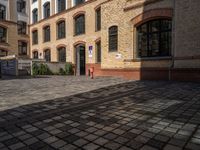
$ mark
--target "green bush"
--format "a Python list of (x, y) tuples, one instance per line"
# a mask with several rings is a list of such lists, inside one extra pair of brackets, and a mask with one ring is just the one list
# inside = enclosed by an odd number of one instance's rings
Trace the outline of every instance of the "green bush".
[(62, 68), (59, 69), (59, 74), (62, 75), (66, 75), (66, 73), (64, 69)]
[(52, 75), (53, 74), (51, 70), (49, 69), (48, 65), (44, 64), (40, 63), (42, 64), (33, 63), (32, 69), (33, 71), (33, 75)]
[(71, 63), (66, 63), (65, 67), (65, 71), (67, 75), (72, 75), (73, 73), (73, 67)]

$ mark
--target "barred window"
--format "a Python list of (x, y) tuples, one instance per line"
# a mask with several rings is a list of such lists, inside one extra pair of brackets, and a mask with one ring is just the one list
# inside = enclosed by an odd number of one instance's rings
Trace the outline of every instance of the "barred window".
[(66, 62), (66, 48), (65, 47), (61, 47), (59, 48), (58, 49), (58, 61), (61, 62)]
[(43, 10), (44, 18), (45, 19), (47, 18), (50, 17), (50, 2), (46, 2), (43, 6), (43, 7), (44, 12)]
[(66, 0), (57, 0), (57, 9), (58, 13), (61, 12), (66, 9)]
[(47, 26), (43, 28), (44, 42), (46, 42), (50, 41), (50, 37), (51, 39), (50, 34), (50, 26)]
[(66, 35), (65, 30), (65, 21), (61, 21), (57, 23), (57, 39), (60, 39), (65, 38), (65, 33)]
[(26, 34), (27, 24), (28, 23), (21, 21), (19, 21), (17, 22), (18, 26), (18, 34)]
[(27, 55), (27, 43), (22, 41), (18, 41), (18, 51), (19, 55)]
[(86, 15), (82, 14), (80, 15), (76, 17), (75, 17), (74, 21), (75, 19), (75, 35), (78, 35), (86, 33), (85, 32), (85, 16)]
[(171, 20), (167, 19), (158, 19), (156, 20), (152, 20), (145, 23), (137, 27), (137, 41), (138, 57), (151, 57), (170, 56), (171, 54), (171, 40), (172, 24)]
[(32, 12), (32, 22), (35, 23), (38, 21), (38, 9), (34, 9)]
[(0, 43), (6, 43), (7, 33), (7, 29), (3, 27), (0, 26)]
[(44, 59), (48, 62), (52, 61), (51, 60), (51, 51), (48, 49), (44, 51)]
[(6, 20), (6, 7), (5, 6), (0, 4), (0, 20)]
[(118, 49), (118, 27), (117, 26), (113, 26), (109, 28), (109, 51), (117, 51)]
[(32, 44), (35, 45), (33, 44), (38, 44), (38, 32), (39, 31), (36, 30), (32, 31)]

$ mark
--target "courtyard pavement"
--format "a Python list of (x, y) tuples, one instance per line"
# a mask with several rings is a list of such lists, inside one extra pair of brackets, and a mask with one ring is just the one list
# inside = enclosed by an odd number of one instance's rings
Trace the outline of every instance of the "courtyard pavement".
[[(9, 106), (4, 103), (5, 107), (0, 112), (0, 150), (55, 150), (71, 150), (75, 149), (86, 150), (134, 150), (138, 149), (145, 150), (200, 150), (200, 84), (194, 83), (163, 82), (145, 81), (126, 81), (115, 78), (100, 78), (93, 80), (87, 79), (70, 77), (68, 87), (62, 77), (54, 77), (52, 78), (13, 80), (7, 80), (0, 81), (0, 86), (1, 102), (5, 98), (9, 101)], [(81, 93), (67, 94), (71, 87), (75, 87), (76, 84), (76, 90), (81, 89)], [(13, 103), (14, 107), (10, 106), (13, 101), (20, 101), (20, 97), (29, 104), (25, 105)], [(38, 100), (43, 99), (33, 103), (35, 93)], [(36, 95), (41, 90), (46, 94)], [(59, 97), (59, 89), (61, 89), (61, 97)], [(51, 96), (58, 94), (53, 100)], [(11, 95), (10, 99), (6, 93)], [(33, 93), (29, 95), (33, 91)]]

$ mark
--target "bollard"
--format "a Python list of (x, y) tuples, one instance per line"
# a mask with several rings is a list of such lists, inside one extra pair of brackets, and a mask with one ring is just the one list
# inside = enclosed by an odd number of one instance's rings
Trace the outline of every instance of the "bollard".
[(91, 67), (90, 69), (90, 73), (91, 79), (94, 79), (94, 67)]

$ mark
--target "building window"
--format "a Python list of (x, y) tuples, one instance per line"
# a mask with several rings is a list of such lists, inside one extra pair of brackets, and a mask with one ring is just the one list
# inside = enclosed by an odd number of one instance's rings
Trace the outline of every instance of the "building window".
[(58, 13), (61, 12), (66, 9), (66, 0), (57, 0), (57, 11)]
[(6, 20), (6, 7), (5, 6), (0, 4), (0, 20)]
[(118, 49), (118, 27), (117, 26), (113, 26), (109, 28), (109, 51), (117, 51)]
[(7, 29), (3, 27), (0, 26), (0, 43), (6, 43), (7, 33)]
[(82, 14), (80, 15), (76, 17), (75, 16), (74, 22), (75, 20), (75, 35), (85, 34), (85, 16), (86, 15)]
[(32, 31), (32, 44), (35, 45), (33, 44), (38, 44), (38, 32), (39, 31), (36, 30)]
[(18, 34), (26, 34), (26, 29), (27, 25), (26, 22), (20, 21), (17, 22), (18, 26)]
[(32, 3), (36, 2), (38, 0), (32, 0)]
[(33, 23), (36, 23), (38, 20), (38, 9), (34, 9), (32, 12), (32, 19)]
[(61, 47), (59, 48), (58, 49), (58, 61), (61, 62), (66, 62), (66, 48), (65, 47)]
[(138, 27), (137, 28), (137, 41), (138, 57), (151, 57), (170, 56), (171, 54), (171, 39), (172, 25), (172, 21), (168, 19), (160, 19), (156, 20), (152, 20), (143, 24)]
[(47, 26), (43, 28), (44, 42), (46, 42), (50, 41), (50, 26)]
[(19, 55), (27, 55), (27, 43), (22, 41), (19, 41), (18, 44), (18, 51)]
[(101, 29), (101, 8), (98, 8), (96, 11), (96, 31), (102, 30)]
[(38, 59), (38, 51), (34, 51), (33, 54), (33, 59)]
[(23, 0), (18, 0), (17, 3), (17, 11), (22, 13), (26, 13), (26, 2)]
[(0, 57), (3, 57), (8, 55), (8, 52), (5, 50), (1, 50), (0, 48)]
[(60, 39), (65, 38), (65, 33), (66, 35), (65, 30), (65, 21), (61, 21), (57, 23), (57, 39)]
[(50, 17), (50, 2), (46, 2), (43, 6), (43, 7), (44, 12), (43, 10), (44, 18), (45, 19), (47, 18)]
[(85, 0), (74, 0), (74, 4), (75, 6), (81, 4), (85, 2)]
[(97, 63), (100, 63), (101, 61), (101, 41), (98, 41), (96, 44), (96, 52), (97, 56), (96, 54), (97, 58), (96, 56), (97, 60)]
[(44, 51), (44, 59), (48, 62), (52, 61), (51, 60), (51, 53), (49, 49), (48, 49)]

